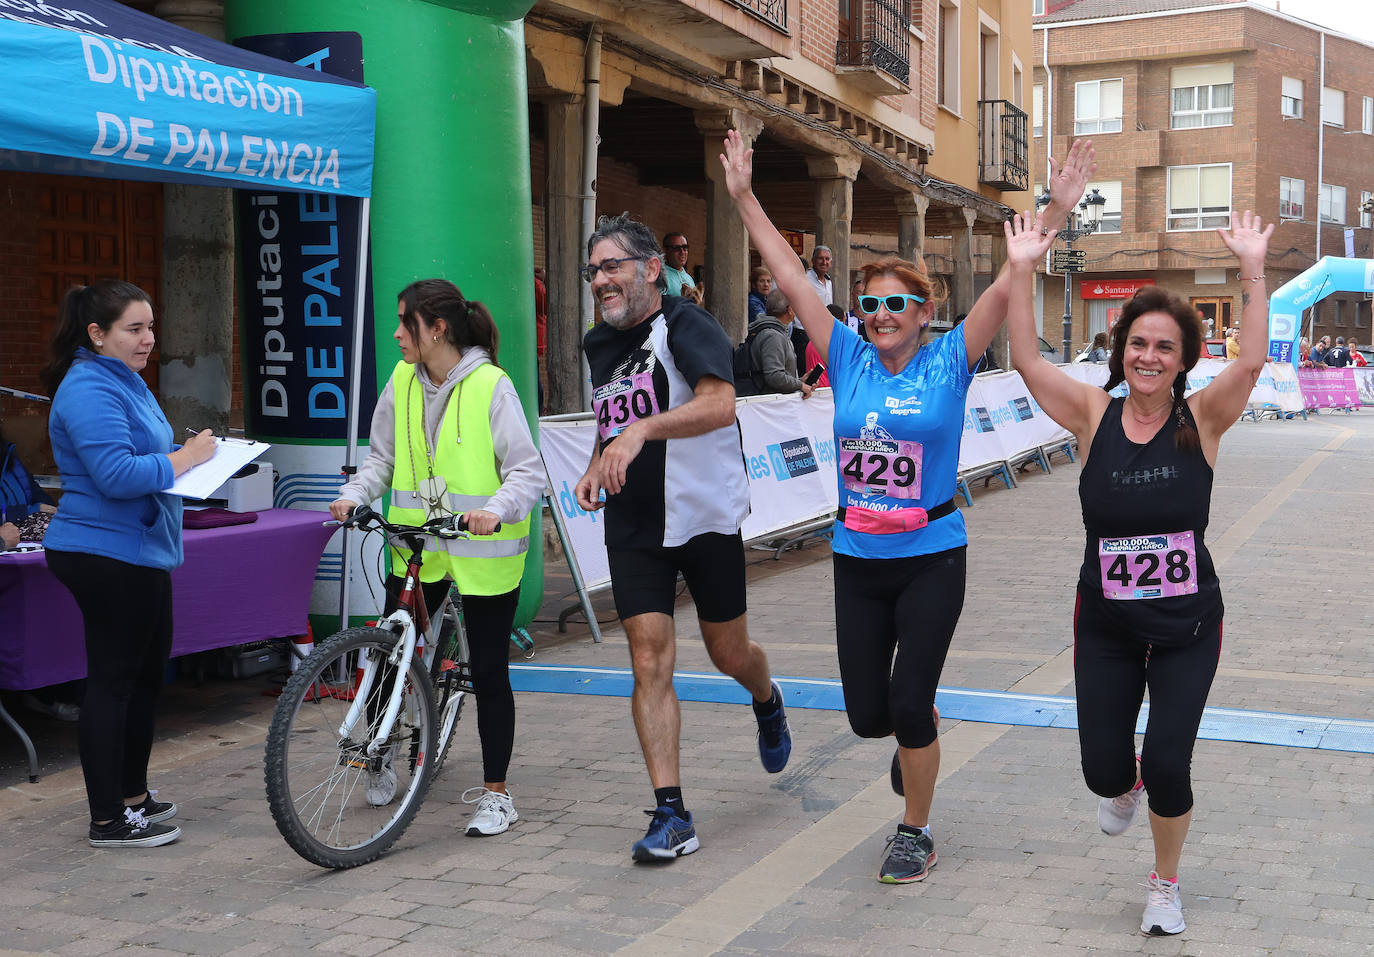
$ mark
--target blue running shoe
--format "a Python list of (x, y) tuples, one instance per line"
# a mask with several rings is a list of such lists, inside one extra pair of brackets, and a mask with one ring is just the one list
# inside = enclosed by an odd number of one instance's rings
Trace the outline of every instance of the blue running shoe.
[(776, 682), (771, 682), (771, 688), (779, 703), (779, 707), (773, 715), (765, 717), (756, 717), (759, 729), (758, 734), (758, 744), (761, 761), (764, 768), (768, 773), (779, 773), (787, 766), (792, 747), (792, 739), (780, 688)]
[(631, 855), (635, 861), (644, 862), (671, 860), (698, 850), (699, 844), (690, 812), (686, 820), (680, 818), (670, 807), (659, 807), (654, 810), (644, 812), (652, 817), (645, 837), (634, 844)]

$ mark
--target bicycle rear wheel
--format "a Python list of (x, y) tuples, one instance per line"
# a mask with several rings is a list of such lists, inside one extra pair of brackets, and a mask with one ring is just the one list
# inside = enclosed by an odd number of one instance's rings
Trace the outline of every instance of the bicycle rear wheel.
[[(288, 681), (275, 709), (266, 744), (265, 779), (271, 813), (285, 840), (299, 855), (320, 866), (339, 869), (359, 866), (377, 858), (400, 837), (419, 809), (431, 776), (429, 756), (436, 750), (437, 721), (430, 677), (420, 661), (412, 660), (405, 676), (384, 663), (398, 639), (382, 629), (368, 627), (345, 630), (324, 641)], [(365, 751), (381, 721), (396, 680), (403, 680), (401, 706), (388, 741), (379, 754), (369, 757)], [(379, 663), (364, 707), (350, 733), (341, 737), (339, 733), (355, 697), (367, 661)], [(370, 802), (368, 784), (385, 779), (388, 762), (396, 780), (392, 800), (376, 807)], [(370, 799), (380, 799), (375, 787)]]

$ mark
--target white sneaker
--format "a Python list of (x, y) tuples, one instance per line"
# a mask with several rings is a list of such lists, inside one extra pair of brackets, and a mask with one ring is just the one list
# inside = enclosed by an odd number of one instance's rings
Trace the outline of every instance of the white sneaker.
[(1138, 810), (1144, 792), (1143, 783), (1139, 783), (1125, 794), (1112, 798), (1102, 798), (1099, 803), (1098, 818), (1101, 829), (1106, 835), (1115, 836), (1123, 834), (1130, 826)]
[(1158, 936), (1178, 934), (1185, 929), (1178, 882), (1160, 878), (1155, 872), (1150, 873), (1148, 885), (1148, 897), (1142, 920), (1141, 932), (1150, 936)]
[[(468, 836), (491, 836), (505, 832), (511, 824), (518, 820), (518, 814), (515, 809), (510, 795), (489, 790), (484, 787), (466, 789), (462, 795), (463, 803), (477, 804), (477, 808), (465, 831)], [(468, 795), (475, 791), (481, 793), (470, 799)]]
[(379, 771), (367, 771), (367, 781), (365, 793), (367, 803), (372, 806), (385, 806), (395, 798), (397, 787), (397, 777), (393, 764), (393, 750), (388, 747), (383, 753)]

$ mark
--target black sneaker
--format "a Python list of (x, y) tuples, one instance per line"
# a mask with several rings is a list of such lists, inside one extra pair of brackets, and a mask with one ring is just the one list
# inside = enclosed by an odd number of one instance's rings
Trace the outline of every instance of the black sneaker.
[(156, 800), (156, 790), (150, 790), (144, 800), (140, 804), (129, 806), (129, 810), (140, 811), (148, 824), (155, 824), (173, 818), (178, 810), (177, 805), (171, 802), (161, 802)]
[(94, 847), (156, 847), (176, 841), (181, 835), (180, 827), (148, 822), (139, 810), (127, 807), (124, 812), (124, 820), (104, 825), (91, 824), (89, 830), (89, 844)]
[(912, 834), (900, 829), (888, 840), (887, 851), (880, 870), (879, 881), (888, 884), (904, 884), (923, 880), (938, 860), (931, 836), (922, 833)]

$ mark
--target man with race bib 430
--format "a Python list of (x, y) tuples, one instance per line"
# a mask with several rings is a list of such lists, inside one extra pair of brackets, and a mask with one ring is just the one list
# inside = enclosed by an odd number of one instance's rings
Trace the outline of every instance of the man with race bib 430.
[(672, 683), (675, 656), (674, 611), (678, 573), (684, 576), (695, 603), (702, 635), (713, 664), (749, 690), (758, 724), (758, 749), (766, 771), (776, 774), (785, 767), (792, 745), (779, 687), (772, 682), (765, 652), (748, 637), (745, 616), (745, 566), (740, 524), (749, 511), (749, 494), (735, 409), (732, 345), (715, 318), (688, 300), (663, 293), (663, 254), (648, 228), (626, 215), (602, 218), (588, 243), (589, 264), (582, 270), (599, 305), (603, 321), (585, 336), (584, 346), (591, 373), (597, 436), (589, 466), (575, 488), (579, 505), (588, 511), (606, 506), (605, 540), (615, 602), (628, 638), (635, 682), (631, 709), (656, 798), (647, 833), (632, 849), (636, 861), (672, 860), (699, 847), (692, 816), (684, 806), (679, 775), (680, 708)]

